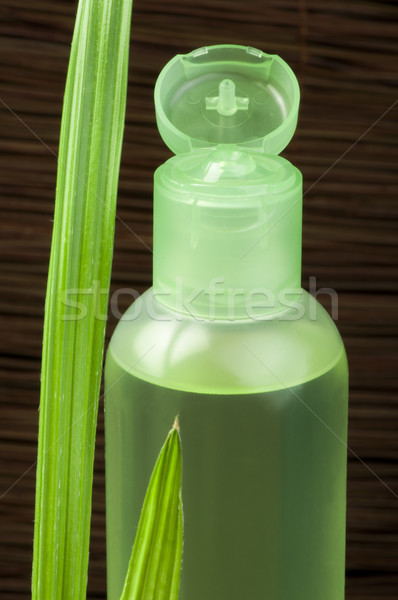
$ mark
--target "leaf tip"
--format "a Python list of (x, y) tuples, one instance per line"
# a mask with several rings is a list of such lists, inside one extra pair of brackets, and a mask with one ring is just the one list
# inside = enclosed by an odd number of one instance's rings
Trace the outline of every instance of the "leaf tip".
[(176, 429), (178, 433), (180, 433), (179, 416), (180, 415), (176, 415), (173, 425), (172, 430), (175, 429)]

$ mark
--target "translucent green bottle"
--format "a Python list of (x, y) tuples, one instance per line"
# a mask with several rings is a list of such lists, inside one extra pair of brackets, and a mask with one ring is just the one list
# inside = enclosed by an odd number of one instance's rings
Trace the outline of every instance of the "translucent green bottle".
[(159, 130), (164, 140), (176, 155), (156, 170), (154, 196), (154, 285), (133, 304), (119, 322), (108, 349), (105, 380), (108, 600), (119, 599), (145, 493), (155, 460), (176, 414), (180, 417), (183, 459), (184, 545), (180, 600), (344, 600), (347, 401), (347, 364), (343, 344), (334, 323), (318, 302), (301, 289), (301, 240), (302, 180), (300, 172), (278, 154), (291, 140), (297, 121), (299, 90), (295, 76), (283, 60), (252, 48), (228, 45), (203, 48), (186, 55), (176, 56), (161, 72), (154, 92)]

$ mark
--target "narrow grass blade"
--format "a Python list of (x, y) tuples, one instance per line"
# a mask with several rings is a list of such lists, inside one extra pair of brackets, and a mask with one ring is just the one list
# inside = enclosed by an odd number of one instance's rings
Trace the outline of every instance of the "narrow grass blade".
[(115, 206), (124, 123), (131, 13), (131, 0), (80, 0), (73, 39), (65, 94), (61, 129), (54, 224), (46, 299), (43, 346), (32, 590), (32, 600), (63, 599), (81, 600), (85, 597), (87, 574), (94, 446), (114, 234)]
[(181, 493), (181, 448), (177, 419), (162, 448), (153, 471), (145, 498), (126, 578), (121, 600), (178, 600), (183, 538), (183, 519)]

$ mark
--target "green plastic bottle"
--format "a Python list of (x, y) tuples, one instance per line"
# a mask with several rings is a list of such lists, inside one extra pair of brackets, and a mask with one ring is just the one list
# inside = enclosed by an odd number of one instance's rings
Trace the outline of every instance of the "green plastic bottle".
[(147, 485), (160, 449), (177, 413), (180, 421), (183, 463), (184, 547), (179, 600), (344, 600), (347, 403), (347, 363), (343, 343), (332, 319), (314, 298), (301, 289), (302, 176), (298, 170), (277, 154), (289, 143), (296, 126), (300, 93), (294, 74), (282, 59), (248, 47), (224, 45), (204, 48), (173, 58), (161, 72), (154, 92), (160, 136), (176, 155), (156, 170), (154, 184), (154, 264), (153, 287), (135, 301), (118, 323), (107, 353), (105, 385), (108, 599), (119, 600)]

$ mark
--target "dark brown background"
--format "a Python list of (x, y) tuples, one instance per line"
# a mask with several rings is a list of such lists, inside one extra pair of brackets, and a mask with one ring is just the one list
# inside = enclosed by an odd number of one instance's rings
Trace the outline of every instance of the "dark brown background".
[[(397, 427), (398, 421), (397, 214), (397, 160), (398, 98), (398, 2), (309, 0), (240, 1), (236, 0), (136, 0), (134, 6), (127, 114), (117, 213), (129, 228), (117, 221), (113, 278), (113, 289), (132, 286), (143, 292), (151, 283), (152, 208), (152, 171), (170, 155), (155, 128), (152, 94), (157, 73), (174, 54), (215, 43), (247, 44), (281, 56), (291, 64), (301, 83), (302, 97), (299, 128), (286, 156), (303, 171), (305, 182), (303, 285), (307, 287), (309, 275), (316, 275), (318, 287), (329, 286), (339, 291), (339, 327), (347, 347), (351, 372), (349, 446), (361, 460), (349, 452), (347, 580), (347, 600), (398, 598), (398, 450)], [(0, 134), (1, 252), (0, 270), (1, 338), (0, 501), (1, 527), (0, 566), (0, 598), (29, 598), (41, 340), (44, 298), (50, 243), (56, 174), (56, 156), (64, 85), (76, 6), (76, 1), (32, 0), (0, 0), (0, 32), (1, 130)], [(105, 598), (105, 570), (103, 420), (99, 418), (88, 598)], [(112, 317), (108, 332), (116, 325)]]

